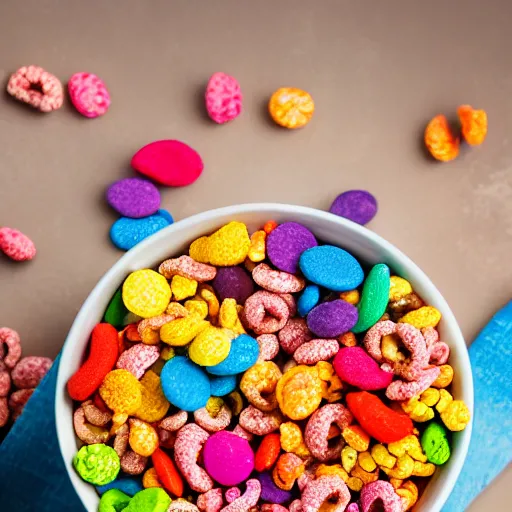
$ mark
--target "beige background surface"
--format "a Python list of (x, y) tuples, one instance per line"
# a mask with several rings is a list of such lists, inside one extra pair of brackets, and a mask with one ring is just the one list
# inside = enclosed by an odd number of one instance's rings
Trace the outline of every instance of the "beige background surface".
[[(129, 159), (142, 145), (159, 138), (179, 138), (196, 148), (205, 160), (205, 173), (193, 187), (163, 191), (163, 205), (178, 219), (210, 208), (243, 202), (278, 201), (326, 209), (337, 193), (350, 188), (367, 188), (378, 197), (380, 212), (370, 227), (402, 249), (427, 272), (449, 301), (469, 343), (493, 312), (509, 299), (512, 286), (512, 187), (510, 134), (512, 130), (512, 68), (510, 64), (512, 4), (507, 0), (435, 1), (344, 2), (338, 1), (113, 1), (3, 0), (0, 4), (0, 81), (5, 84), (10, 74), (22, 65), (38, 64), (65, 81), (76, 71), (93, 71), (105, 80), (112, 94), (112, 108), (104, 118), (89, 121), (75, 113), (68, 103), (58, 112), (41, 116), (4, 95), (0, 98), (0, 224), (21, 229), (35, 240), (39, 253), (34, 262), (18, 265), (0, 257), (0, 322), (21, 332), (25, 354), (56, 355), (79, 307), (100, 276), (121, 256), (109, 242), (108, 231), (116, 216), (104, 203), (105, 186), (114, 180), (131, 175)], [(426, 158), (420, 141), (426, 121), (438, 112), (453, 115), (461, 102), (487, 109), (490, 122), (489, 138), (482, 147), (465, 151), (451, 164), (438, 164)], [(244, 96), (244, 113), (235, 123), (219, 127), (206, 119), (201, 98), (209, 75), (220, 69), (239, 78)], [(309, 127), (292, 133), (275, 127), (265, 114), (268, 97), (277, 87), (290, 85), (308, 90), (316, 101), (316, 113)], [(512, 499), (510, 468), (469, 510), (504, 510)]]

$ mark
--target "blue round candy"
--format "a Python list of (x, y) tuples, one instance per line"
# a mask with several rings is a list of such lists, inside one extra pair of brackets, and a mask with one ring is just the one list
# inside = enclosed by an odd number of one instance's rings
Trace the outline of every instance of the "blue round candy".
[(173, 223), (172, 216), (166, 210), (160, 210), (155, 214), (147, 217), (136, 219), (126, 217), (122, 217), (113, 224), (110, 231), (110, 237), (115, 246), (123, 250), (129, 250), (146, 238), (150, 236)]
[(160, 376), (162, 389), (168, 401), (180, 409), (187, 411), (194, 411), (205, 406), (211, 395), (210, 381), (207, 375), (201, 368), (186, 357), (182, 356), (175, 356), (166, 363), (163, 368)]
[(242, 334), (232, 340), (229, 354), (227, 358), (217, 365), (206, 368), (209, 373), (222, 376), (229, 375), (235, 375), (244, 372), (255, 364), (259, 355), (259, 346), (256, 340), (247, 334)]
[(210, 377), (211, 395), (217, 397), (221, 397), (227, 395), (236, 389), (237, 380), (235, 375), (225, 375), (227, 376)]
[(306, 286), (297, 303), (297, 308), (299, 315), (303, 317), (307, 315), (318, 303), (320, 299), (320, 288), (315, 284)]
[(101, 486), (97, 486), (96, 489), (101, 496), (106, 492), (111, 489), (117, 489), (123, 492), (128, 496), (132, 496), (143, 489), (142, 481), (141, 477), (120, 476), (113, 481), (107, 484)]
[(300, 268), (306, 279), (318, 285), (333, 291), (341, 292), (354, 289), (360, 285), (364, 278), (364, 273), (358, 261), (350, 254), (346, 251), (337, 247), (328, 245), (311, 248), (302, 253), (299, 263)]

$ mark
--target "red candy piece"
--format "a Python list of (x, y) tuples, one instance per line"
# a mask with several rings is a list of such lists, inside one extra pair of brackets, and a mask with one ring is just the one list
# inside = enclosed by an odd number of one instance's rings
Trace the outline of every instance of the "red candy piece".
[(363, 429), (370, 435), (382, 443), (388, 443), (395, 442), (413, 433), (413, 424), (410, 418), (404, 414), (396, 412), (388, 407), (376, 396), (363, 390), (363, 392), (348, 393), (346, 397), (348, 407)]
[(24, 261), (31, 260), (36, 254), (36, 249), (34, 243), (25, 235), (18, 230), (5, 227), (0, 228), (0, 250), (4, 252), (8, 257), (16, 261)]
[(171, 458), (163, 451), (158, 447), (152, 455), (152, 461), (156, 471), (158, 479), (163, 486), (167, 490), (172, 494), (178, 497), (182, 497), (184, 488), (183, 484), (183, 480)]
[(257, 472), (262, 472), (268, 470), (274, 465), (281, 451), (280, 439), (280, 435), (276, 433), (270, 433), (263, 437), (263, 439), (257, 450), (255, 455), (254, 466)]
[(108, 372), (114, 368), (118, 357), (118, 334), (116, 330), (112, 325), (105, 323), (100, 323), (92, 330), (90, 349), (88, 358), (69, 380), (67, 384), (68, 393), (73, 400), (79, 401), (83, 401), (87, 399), (98, 389)]
[(176, 187), (189, 185), (198, 179), (202, 172), (204, 166), (200, 156), (194, 149), (182, 142), (175, 140), (161, 140), (150, 143), (139, 150), (133, 157), (131, 161), (132, 167), (140, 173), (163, 185)]

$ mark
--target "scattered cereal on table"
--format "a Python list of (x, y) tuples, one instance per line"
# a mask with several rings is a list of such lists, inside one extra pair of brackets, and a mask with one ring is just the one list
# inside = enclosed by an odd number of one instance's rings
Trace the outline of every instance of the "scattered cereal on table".
[(369, 223), (375, 216), (377, 212), (377, 202), (375, 198), (370, 192), (363, 190), (349, 190), (338, 195), (333, 202), (329, 210), (333, 214), (343, 217), (362, 225)]
[(103, 81), (95, 74), (83, 72), (73, 74), (68, 83), (68, 91), (72, 103), (79, 113), (88, 118), (95, 118), (104, 115), (108, 110), (110, 106), (110, 95)]
[(206, 107), (209, 117), (218, 124), (222, 124), (232, 120), (239, 116), (242, 110), (242, 95), (238, 81), (233, 77), (221, 72), (217, 72), (212, 75), (209, 80), (207, 86), (205, 96)]

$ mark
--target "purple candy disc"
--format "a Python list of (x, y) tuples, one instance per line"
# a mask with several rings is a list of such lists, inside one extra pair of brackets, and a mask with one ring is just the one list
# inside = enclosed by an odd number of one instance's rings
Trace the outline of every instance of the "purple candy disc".
[(345, 301), (339, 299), (332, 301), (320, 304), (311, 310), (307, 317), (307, 324), (309, 329), (320, 338), (335, 338), (353, 328), (358, 319), (358, 311), (356, 307)]
[(283, 490), (276, 486), (270, 472), (262, 472), (257, 477), (260, 482), (261, 486), (261, 499), (264, 501), (276, 504), (281, 504), (286, 502), (291, 501), (293, 494), (289, 491)]
[(156, 186), (149, 181), (141, 178), (126, 178), (113, 183), (108, 187), (106, 196), (109, 205), (123, 216), (133, 218), (141, 218), (149, 216), (157, 212), (160, 206), (160, 194)]
[(348, 219), (359, 224), (364, 225), (371, 221), (377, 212), (377, 202), (374, 196), (366, 190), (349, 190), (337, 196), (330, 207), (329, 211), (334, 214)]
[(243, 268), (234, 266), (235, 267), (221, 267), (217, 269), (217, 273), (212, 283), (212, 285), (221, 303), (225, 298), (232, 298), (236, 300), (237, 304), (243, 305), (248, 297), (254, 293), (254, 285), (252, 279), (249, 275)]

